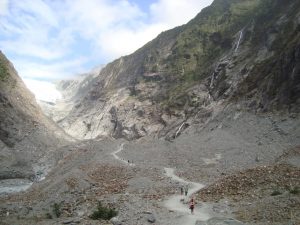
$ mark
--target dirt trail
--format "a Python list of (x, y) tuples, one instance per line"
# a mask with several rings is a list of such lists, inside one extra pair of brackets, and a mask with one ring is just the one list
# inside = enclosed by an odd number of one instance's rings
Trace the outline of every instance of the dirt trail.
[[(179, 177), (174, 174), (174, 169), (172, 168), (165, 168), (165, 175), (169, 177), (173, 180), (178, 182), (182, 185), (188, 185), (189, 187), (189, 192), (187, 196), (181, 195), (177, 195), (171, 196), (167, 201), (166, 199), (165, 206), (171, 211), (183, 213), (184, 215), (180, 220), (180, 222), (185, 224), (186, 225), (195, 225), (195, 224), (197, 220), (204, 221), (205, 221), (211, 218), (209, 206), (201, 202), (201, 207), (195, 207), (194, 214), (192, 215), (189, 209), (188, 204), (185, 204), (193, 194), (203, 188), (204, 186), (203, 184), (192, 182), (187, 181)], [(184, 199), (184, 201), (181, 200)], [(197, 198), (196, 201), (197, 203)]]
[[(166, 200), (164, 204), (166, 208), (172, 211), (181, 213), (183, 216), (179, 218), (180, 224), (190, 225), (194, 225), (198, 220), (203, 221), (210, 219), (212, 217), (209, 212), (210, 210), (208, 205), (201, 203), (201, 207), (197, 207), (197, 204), (193, 215), (191, 213), (186, 203), (193, 194), (205, 186), (203, 184), (192, 182), (187, 181), (175, 175), (173, 168), (165, 168), (165, 175), (169, 177), (173, 180), (178, 182), (182, 185), (188, 185), (189, 188), (189, 192), (187, 196), (179, 195), (175, 195)], [(121, 152), (124, 148), (124, 143), (122, 143), (119, 148), (115, 151), (111, 153), (114, 158), (119, 161), (129, 166), (133, 166), (136, 164), (130, 163), (124, 159), (119, 157), (117, 154)], [(181, 200), (184, 199), (184, 202)]]
[(135, 164), (133, 163), (129, 163), (128, 160), (123, 159), (118, 156), (117, 154), (121, 152), (122, 151), (124, 147), (124, 143), (122, 143), (118, 149), (114, 152), (111, 153), (114, 158), (119, 161), (127, 165), (131, 166), (135, 166)]

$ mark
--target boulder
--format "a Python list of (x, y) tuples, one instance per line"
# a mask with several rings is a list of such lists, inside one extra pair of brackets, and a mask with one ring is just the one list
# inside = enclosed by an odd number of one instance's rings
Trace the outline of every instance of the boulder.
[(122, 225), (122, 224), (118, 219), (117, 217), (113, 217), (110, 221), (113, 225)]
[(69, 224), (73, 223), (73, 219), (71, 218), (69, 219), (68, 219), (62, 222), (62, 224)]
[(149, 214), (148, 216), (147, 214), (147, 221), (151, 223), (155, 223), (156, 221), (156, 219), (154, 215), (153, 214)]

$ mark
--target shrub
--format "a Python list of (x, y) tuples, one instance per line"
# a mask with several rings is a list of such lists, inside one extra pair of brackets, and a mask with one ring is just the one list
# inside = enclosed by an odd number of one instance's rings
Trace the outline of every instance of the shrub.
[(59, 218), (61, 214), (61, 209), (59, 208), (61, 208), (60, 204), (56, 203), (54, 203), (53, 208), (53, 212), (56, 217)]
[(296, 195), (300, 193), (300, 191), (298, 187), (293, 187), (295, 188), (292, 188), (288, 191), (292, 194), (295, 194)]
[(50, 213), (46, 213), (46, 218), (48, 219), (52, 219), (53, 218), (51, 214)]
[(99, 201), (98, 203), (97, 210), (92, 213), (89, 217), (94, 220), (102, 219), (107, 220), (108, 220), (116, 216), (118, 212), (114, 209), (112, 209), (102, 206), (102, 205)]
[(271, 196), (275, 196), (283, 194), (278, 190), (274, 190), (271, 194)]

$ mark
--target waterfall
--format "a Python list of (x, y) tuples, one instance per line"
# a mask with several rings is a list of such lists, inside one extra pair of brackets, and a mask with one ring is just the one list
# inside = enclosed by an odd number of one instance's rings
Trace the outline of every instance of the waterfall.
[(243, 35), (243, 28), (240, 32), (239, 39), (237, 45), (235, 49), (235, 52), (238, 50), (240, 43), (241, 40)]
[(186, 122), (183, 122), (177, 131), (175, 135), (175, 139), (176, 138), (181, 129), (185, 123)]

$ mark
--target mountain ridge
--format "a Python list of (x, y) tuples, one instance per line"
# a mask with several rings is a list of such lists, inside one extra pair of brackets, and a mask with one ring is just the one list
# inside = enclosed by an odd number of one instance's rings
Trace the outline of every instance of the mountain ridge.
[[(205, 123), (217, 110), (214, 106), (222, 103), (239, 102), (245, 110), (249, 110), (255, 113), (271, 111), (286, 111), (287, 106), (290, 112), (299, 112), (299, 62), (298, 58), (299, 50), (299, 2), (292, 0), (283, 3), (279, 1), (259, 0), (251, 1), (247, 0), (239, 1), (230, 0), (226, 1), (214, 1), (212, 5), (204, 9), (192, 20), (187, 24), (162, 33), (156, 38), (130, 55), (122, 57), (108, 64), (101, 71), (91, 84), (91, 90), (82, 95), (79, 103), (59, 123), (69, 134), (81, 139), (88, 139), (103, 135), (133, 139), (159, 132), (162, 137), (173, 138), (184, 121), (191, 125), (194, 117), (199, 117), (199, 113), (205, 116), (199, 120)], [(285, 58), (286, 63), (283, 67), (280, 62)], [(274, 94), (278, 88), (280, 93)], [(282, 41), (283, 35), (287, 37)], [(269, 73), (265, 77), (263, 73)], [(289, 74), (288, 78), (285, 73)]]

